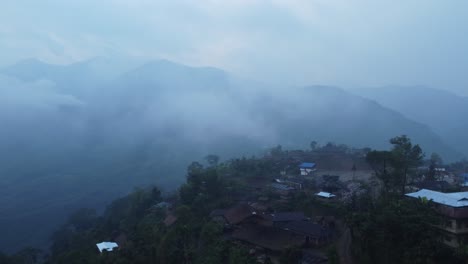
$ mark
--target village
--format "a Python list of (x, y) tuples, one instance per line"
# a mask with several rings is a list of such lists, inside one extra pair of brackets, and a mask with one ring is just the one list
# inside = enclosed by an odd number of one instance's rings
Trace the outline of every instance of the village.
[[(361, 149), (344, 152), (340, 149), (335, 151), (326, 149), (319, 153), (299, 151), (287, 151), (277, 155), (273, 153), (263, 158), (273, 165), (271, 174), (253, 174), (241, 180), (242, 187), (230, 193), (231, 205), (211, 210), (208, 219), (222, 227), (223, 239), (247, 249), (250, 255), (256, 259), (258, 263), (280, 263), (280, 258), (286, 251), (294, 249), (302, 264), (335, 263), (352, 263), (350, 230), (347, 225), (343, 208), (363, 192), (377, 192), (381, 187), (375, 177), (375, 173), (365, 159), (367, 150)], [(468, 191), (464, 192), (468, 185), (468, 174), (445, 166), (436, 167), (420, 166), (416, 172), (422, 176), (419, 181), (412, 182), (407, 186), (405, 195), (408, 199), (423, 198), (432, 201), (436, 208), (435, 212), (446, 218), (445, 224), (437, 228), (446, 233), (444, 244), (454, 248), (467, 241), (468, 233)], [(165, 211), (164, 225), (170, 229), (179, 219), (174, 209), (179, 201), (173, 198), (153, 205)], [(436, 174), (430, 180), (426, 175), (432, 172)], [(120, 247), (115, 243), (108, 250)], [(97, 244), (98, 248), (102, 251), (102, 244)], [(228, 173), (225, 177), (236, 178)]]

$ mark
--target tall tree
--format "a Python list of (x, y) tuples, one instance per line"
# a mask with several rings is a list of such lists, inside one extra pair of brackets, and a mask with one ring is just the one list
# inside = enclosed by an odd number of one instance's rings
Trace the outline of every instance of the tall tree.
[(413, 145), (410, 140), (406, 135), (402, 135), (391, 139), (390, 142), (393, 146), (391, 151), (392, 155), (391, 161), (393, 169), (394, 176), (402, 194), (405, 192), (405, 187), (408, 181), (409, 175), (414, 175), (414, 169), (421, 165), (424, 156), (422, 150), (419, 145)]

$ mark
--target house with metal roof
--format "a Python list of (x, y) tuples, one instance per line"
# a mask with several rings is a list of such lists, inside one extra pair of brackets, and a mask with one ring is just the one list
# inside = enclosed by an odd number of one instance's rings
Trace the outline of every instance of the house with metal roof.
[(314, 194), (319, 197), (329, 199), (337, 196), (333, 194), (328, 192), (321, 192)]
[(98, 249), (101, 253), (104, 251), (113, 251), (113, 249), (118, 247), (118, 244), (114, 242), (103, 242), (96, 244), (96, 245)]
[(436, 212), (437, 212), (445, 218), (444, 224), (438, 227), (443, 230), (444, 230), (446, 234), (444, 242), (448, 245), (453, 247), (457, 247), (461, 244), (466, 244), (468, 241), (468, 192), (462, 192), (444, 193), (426, 189), (422, 189), (416, 192), (406, 194), (407, 197), (419, 199), (426, 199), (434, 204)]
[(304, 162), (300, 164), (299, 167), (301, 174), (301, 175), (306, 176), (310, 174), (316, 170), (316, 163), (308, 162)]

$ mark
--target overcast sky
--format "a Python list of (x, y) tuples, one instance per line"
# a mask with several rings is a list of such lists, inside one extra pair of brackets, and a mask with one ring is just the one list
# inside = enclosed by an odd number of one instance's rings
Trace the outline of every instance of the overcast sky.
[(22, 59), (34, 57), (52, 63), (68, 63), (98, 56), (136, 56), (144, 58), (164, 58), (191, 65), (206, 65), (219, 67), (238, 75), (268, 82), (299, 85), (314, 84), (325, 84), (345, 86), (424, 85), (445, 89), (468, 95), (468, 0), (270, 0), (98, 0), (5, 0), (0, 2), (0, 67)]

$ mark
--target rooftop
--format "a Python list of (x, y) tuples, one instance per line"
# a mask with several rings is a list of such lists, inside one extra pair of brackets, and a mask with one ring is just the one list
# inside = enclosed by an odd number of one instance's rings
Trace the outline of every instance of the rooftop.
[(288, 247), (295, 246), (300, 246), (303, 242), (301, 238), (296, 236), (292, 236), (288, 231), (273, 227), (265, 226), (261, 226), (252, 224), (248, 224), (243, 226), (232, 233), (232, 238), (243, 241), (268, 249), (275, 251), (279, 251), (283, 250)]
[(468, 206), (468, 192), (464, 192), (444, 193), (430, 190), (426, 189), (422, 189), (417, 192), (411, 193), (406, 194), (406, 196), (414, 198), (425, 198), (434, 202), (440, 204), (452, 207), (464, 207)]
[(331, 198), (336, 196), (336, 195), (326, 192), (320, 192), (315, 194), (317, 195), (317, 196), (325, 198)]
[(100, 252), (107, 251), (113, 251), (113, 249), (118, 247), (118, 244), (114, 242), (102, 242), (97, 244), (96, 245)]
[(306, 221), (294, 221), (289, 223), (285, 226), (285, 230), (288, 230), (295, 233), (306, 235), (313, 237), (321, 238), (326, 237), (330, 234), (329, 230), (328, 230), (321, 226), (321, 225)]
[(224, 216), (229, 223), (232, 224), (237, 224), (249, 217), (256, 214), (255, 209), (254, 209), (250, 206), (246, 204), (242, 204), (237, 206), (236, 206), (225, 211)]
[(306, 218), (303, 212), (278, 212), (270, 215), (273, 222), (278, 222), (297, 221), (301, 221), (306, 219)]
[(314, 168), (316, 165), (316, 163), (313, 163), (306, 162), (302, 163), (298, 166), (301, 168)]

